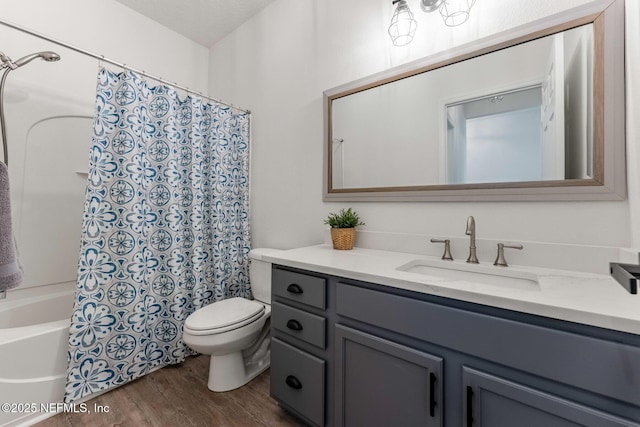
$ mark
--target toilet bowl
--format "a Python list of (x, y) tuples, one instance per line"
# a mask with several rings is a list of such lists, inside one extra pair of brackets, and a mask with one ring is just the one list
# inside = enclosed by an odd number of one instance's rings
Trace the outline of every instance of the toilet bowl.
[(195, 311), (185, 320), (183, 336), (184, 342), (193, 350), (206, 355), (210, 355), (208, 386), (210, 390), (218, 392), (227, 391), (243, 386), (269, 367), (270, 362), (271, 264), (262, 260), (263, 255), (276, 251), (271, 249), (255, 249), (250, 251), (250, 277), (252, 292), (255, 299), (231, 298), (212, 303)]

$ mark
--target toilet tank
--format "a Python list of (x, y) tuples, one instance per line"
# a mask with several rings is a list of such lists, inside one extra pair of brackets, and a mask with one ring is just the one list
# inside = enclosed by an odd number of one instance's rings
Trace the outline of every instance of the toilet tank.
[(279, 253), (280, 251), (276, 249), (260, 248), (253, 249), (249, 252), (250, 264), (250, 270), (249, 272), (252, 292), (254, 299), (267, 304), (271, 304), (271, 263), (263, 260), (264, 255)]

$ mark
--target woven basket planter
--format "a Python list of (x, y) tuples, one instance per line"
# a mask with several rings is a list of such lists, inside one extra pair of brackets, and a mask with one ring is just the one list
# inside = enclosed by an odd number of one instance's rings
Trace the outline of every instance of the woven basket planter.
[(356, 232), (355, 228), (331, 228), (331, 236), (333, 244), (333, 248), (339, 250), (350, 250), (354, 247), (356, 236)]

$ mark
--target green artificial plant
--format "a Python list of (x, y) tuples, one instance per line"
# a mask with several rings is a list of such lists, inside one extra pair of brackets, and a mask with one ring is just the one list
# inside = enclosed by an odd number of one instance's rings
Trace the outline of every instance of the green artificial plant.
[(365, 225), (360, 219), (357, 213), (348, 208), (347, 210), (341, 209), (339, 213), (330, 213), (328, 217), (324, 222), (324, 223), (329, 225), (332, 228), (353, 228), (361, 225)]

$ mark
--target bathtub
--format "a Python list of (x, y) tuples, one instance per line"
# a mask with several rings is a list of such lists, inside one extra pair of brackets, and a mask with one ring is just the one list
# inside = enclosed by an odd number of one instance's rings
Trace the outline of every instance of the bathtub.
[(40, 412), (41, 404), (62, 402), (66, 380), (68, 335), (74, 296), (73, 286), (58, 287), (44, 295), (33, 295), (28, 292), (24, 296), (17, 292), (10, 292), (8, 297), (0, 301), (0, 404), (15, 403), (10, 413), (4, 407), (0, 410), (0, 426), (16, 426), (29, 425), (36, 421), (54, 415), (55, 413)]

